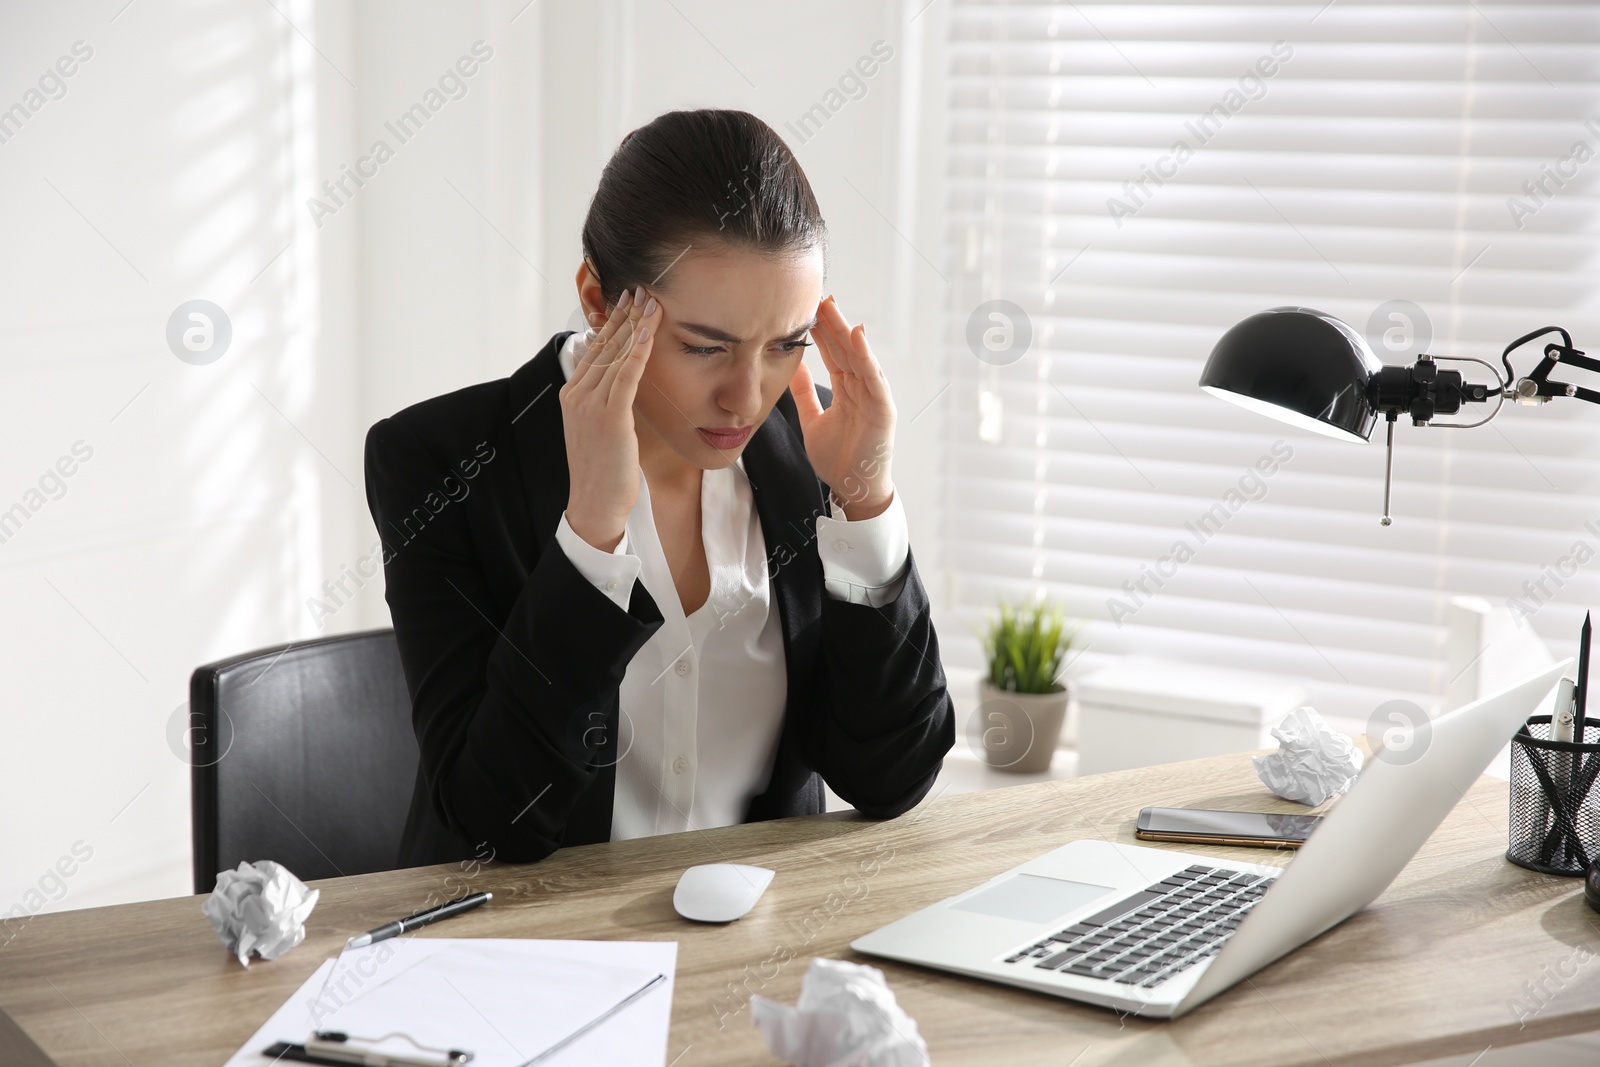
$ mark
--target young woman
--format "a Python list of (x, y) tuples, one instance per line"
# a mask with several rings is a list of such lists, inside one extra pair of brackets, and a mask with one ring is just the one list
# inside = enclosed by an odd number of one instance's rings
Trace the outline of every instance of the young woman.
[[(421, 763), (399, 857), (402, 867), (481, 857), (533, 862), (559, 847), (824, 811), (824, 781), (867, 817), (896, 817), (924, 797), (954, 739), (953, 717), (927, 597), (910, 552), (904, 513), (889, 475), (896, 407), (860, 324), (852, 328), (824, 290), (827, 232), (807, 180), (788, 148), (768, 125), (742, 111), (669, 112), (627, 135), (605, 168), (584, 225), (577, 290), (591, 330), (560, 333), (512, 376), (427, 400), (375, 424), (366, 438), (367, 498), (383, 542), (387, 594), (413, 707)], [(801, 358), (811, 334), (834, 388), (817, 387)]]

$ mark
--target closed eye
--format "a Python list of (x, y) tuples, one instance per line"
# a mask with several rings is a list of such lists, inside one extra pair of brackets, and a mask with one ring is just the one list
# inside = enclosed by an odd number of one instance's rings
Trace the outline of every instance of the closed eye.
[[(708, 358), (723, 350), (723, 346), (695, 346), (684, 344), (682, 349), (687, 353), (701, 357)], [(804, 340), (781, 342), (777, 347), (781, 350), (780, 355), (787, 356), (811, 346), (812, 342)]]

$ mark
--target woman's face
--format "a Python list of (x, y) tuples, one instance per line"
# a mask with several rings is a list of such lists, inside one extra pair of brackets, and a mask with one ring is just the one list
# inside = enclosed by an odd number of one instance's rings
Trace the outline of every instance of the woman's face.
[[(637, 391), (633, 408), (641, 461), (647, 472), (665, 476), (732, 465), (788, 386), (801, 357), (822, 296), (823, 252), (819, 247), (797, 256), (771, 256), (752, 251), (725, 249), (683, 255), (646, 293), (657, 297), (663, 315)], [(746, 430), (741, 439), (706, 437), (701, 430)]]

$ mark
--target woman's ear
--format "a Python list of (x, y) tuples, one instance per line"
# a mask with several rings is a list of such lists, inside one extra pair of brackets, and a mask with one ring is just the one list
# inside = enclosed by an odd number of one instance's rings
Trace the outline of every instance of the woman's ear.
[(606, 314), (605, 302), (598, 274), (589, 258), (585, 256), (578, 269), (575, 280), (581, 309), (586, 323), (592, 328), (597, 329), (605, 324)]

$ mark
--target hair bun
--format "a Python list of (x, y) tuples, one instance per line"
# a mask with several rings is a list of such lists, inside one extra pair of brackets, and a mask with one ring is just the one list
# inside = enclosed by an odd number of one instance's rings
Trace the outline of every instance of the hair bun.
[[(770, 126), (753, 114), (735, 110), (669, 111), (628, 132), (605, 164), (581, 230), (582, 250), (608, 304), (619, 297), (624, 286), (659, 278), (683, 255), (686, 243), (718, 244), (771, 255), (822, 248), (826, 268), (826, 227), (807, 178), (790, 149)], [(637, 136), (638, 150), (624, 150)]]

